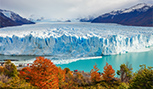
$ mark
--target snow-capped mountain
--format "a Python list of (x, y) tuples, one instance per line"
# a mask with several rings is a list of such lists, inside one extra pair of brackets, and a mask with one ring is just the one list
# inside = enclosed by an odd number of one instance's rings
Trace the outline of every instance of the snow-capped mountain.
[(153, 26), (153, 19), (152, 21), (153, 13), (153, 5), (145, 4), (146, 3), (142, 3), (138, 4), (132, 7), (126, 9), (116, 10), (109, 13), (104, 14), (96, 18), (91, 22), (93, 23), (116, 23), (126, 25), (142, 26)]
[(14, 26), (26, 24), (34, 24), (34, 22), (32, 22), (24, 18), (23, 18), (19, 15), (13, 12), (8, 10), (4, 10), (0, 9), (0, 21), (1, 25), (0, 23), (0, 29), (1, 27)]

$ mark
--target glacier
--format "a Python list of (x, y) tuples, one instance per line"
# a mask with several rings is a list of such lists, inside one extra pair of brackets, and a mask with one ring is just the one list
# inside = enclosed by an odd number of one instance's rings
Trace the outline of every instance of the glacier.
[(56, 57), (67, 58), (92, 57), (106, 55), (112, 55), (126, 53), (130, 52), (147, 51), (149, 50), (149, 47), (153, 46), (153, 28), (151, 27), (144, 27), (128, 26), (124, 26), (116, 24), (109, 24), (87, 23), (67, 23), (60, 22), (56, 23), (39, 23), (30, 25), (26, 25), (11, 27), (1, 28), (0, 31), (0, 54), (3, 55), (47, 55)]

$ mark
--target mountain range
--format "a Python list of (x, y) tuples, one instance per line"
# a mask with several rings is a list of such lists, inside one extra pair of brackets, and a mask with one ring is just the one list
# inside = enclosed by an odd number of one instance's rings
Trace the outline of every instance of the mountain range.
[(21, 16), (13, 12), (8, 10), (4, 10), (0, 9), (0, 28), (5, 27), (12, 26), (16, 26), (26, 24), (34, 24), (34, 22), (33, 22), (21, 17)]
[[(76, 22), (78, 21), (83, 22), (100, 23), (115, 23), (123, 25), (134, 26), (153, 26), (153, 5), (151, 5), (143, 3), (140, 3), (136, 5), (129, 8), (119, 10), (115, 10), (108, 13), (103, 14), (95, 18), (94, 16), (89, 16), (86, 18), (82, 18), (78, 19), (78, 18), (74, 20), (69, 19), (65, 19), (57, 20), (59, 19), (54, 19), (53, 22), (62, 22), (60, 21), (69, 22)], [(36, 22), (47, 21), (52, 22), (52, 20), (51, 19), (47, 20), (43, 18), (45, 17), (38, 18), (37, 16), (37, 20), (35, 16), (31, 16), (29, 21), (25, 18), (23, 18), (19, 15), (13, 12), (8, 10), (4, 10), (0, 9), (0, 28), (10, 26), (16, 26), (26, 24), (34, 24)]]
[(153, 5), (149, 5), (144, 3), (139, 3), (141, 4), (138, 4), (130, 8), (124, 9), (113, 11), (112, 12), (103, 14), (99, 16), (91, 21), (93, 23), (115, 23), (124, 25), (137, 26), (153, 26)]

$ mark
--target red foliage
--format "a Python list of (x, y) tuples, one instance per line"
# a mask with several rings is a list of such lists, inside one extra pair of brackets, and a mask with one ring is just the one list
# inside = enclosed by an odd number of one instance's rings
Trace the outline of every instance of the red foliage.
[(115, 71), (110, 64), (109, 66), (107, 62), (106, 61), (106, 66), (104, 68), (103, 78), (107, 81), (108, 81), (112, 80), (115, 75)]
[(31, 67), (27, 67), (22, 69), (24, 70), (20, 71), (20, 75), (25, 77), (22, 78), (29, 79), (30, 83), (33, 85), (37, 86), (42, 89), (58, 89), (59, 87), (58, 81), (59, 83), (58, 76), (58, 68), (53, 64), (54, 63), (50, 61), (52, 60), (46, 59), (43, 57), (37, 57), (35, 61), (34, 62)]
[(95, 64), (94, 69), (91, 70), (91, 78), (92, 82), (100, 81), (100, 74), (98, 73), (99, 69), (97, 68), (97, 64), (96, 66)]
[(20, 72), (20, 77), (26, 79), (28, 82), (30, 78), (30, 76), (31, 71), (30, 67), (24, 67)]

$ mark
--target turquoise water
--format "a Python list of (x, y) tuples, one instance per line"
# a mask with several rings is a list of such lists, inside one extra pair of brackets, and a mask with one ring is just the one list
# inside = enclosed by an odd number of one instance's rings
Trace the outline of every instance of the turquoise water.
[[(67, 67), (71, 69), (72, 70), (77, 70), (75, 69), (87, 72), (90, 72), (93, 67), (95, 64), (96, 63), (98, 68), (100, 69), (99, 72), (103, 72), (103, 69), (106, 64), (106, 62), (111, 65), (112, 65), (113, 69), (115, 69), (115, 71), (119, 70), (120, 69), (120, 65), (124, 63), (129, 62), (130, 65), (131, 63), (133, 68), (133, 72), (134, 72), (140, 68), (139, 65), (146, 64), (148, 66), (153, 66), (153, 50), (145, 52), (137, 52), (129, 53), (118, 55), (104, 56), (101, 58), (95, 59), (81, 60), (74, 62), (72, 62), (68, 64), (60, 64), (56, 65), (59, 66), (64, 69), (65, 68)], [(34, 58), (37, 56), (8, 56), (0, 55), (0, 60), (7, 59), (18, 59), (18, 60), (23, 62), (24, 64), (24, 60), (29, 60)]]
[(99, 72), (103, 72), (103, 69), (106, 64), (106, 62), (111, 65), (112, 65), (113, 69), (115, 69), (115, 72), (120, 69), (120, 65), (124, 63), (126, 64), (126, 62), (129, 62), (129, 64), (132, 64), (133, 70), (133, 72), (137, 72), (135, 71), (140, 69), (139, 65), (146, 64), (148, 66), (153, 66), (153, 50), (150, 51), (144, 52), (138, 52), (128, 53), (120, 55), (104, 56), (101, 58), (95, 59), (85, 60), (81, 60), (67, 64), (57, 65), (58, 66), (62, 67), (60, 68), (65, 68), (67, 67), (71, 69), (69, 70), (76, 70), (76, 69), (87, 72), (90, 72), (93, 67), (95, 64), (96, 63), (98, 68), (100, 69)]

